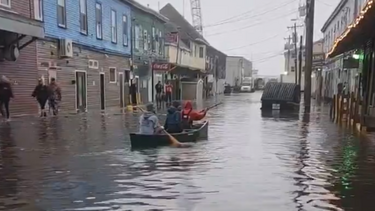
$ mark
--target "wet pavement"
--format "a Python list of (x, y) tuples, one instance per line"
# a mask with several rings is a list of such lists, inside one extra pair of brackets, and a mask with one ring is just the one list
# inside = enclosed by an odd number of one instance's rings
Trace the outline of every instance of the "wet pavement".
[(207, 211), (243, 211), (346, 210), (365, 211), (372, 210), (372, 200), (375, 195), (375, 149), (373, 140), (354, 136), (329, 121), (327, 107), (314, 107), (311, 115), (295, 114), (261, 113), (260, 108), (260, 92), (250, 94), (236, 94), (222, 98), (223, 104), (209, 112), (210, 127), (209, 140), (198, 143), (191, 148), (178, 149), (169, 147), (140, 151), (131, 151), (128, 133), (136, 130), (137, 114), (116, 115), (112, 114), (104, 115), (91, 114), (42, 119), (35, 118), (25, 119), (16, 119), (9, 123), (0, 123), (0, 210), (41, 211), (82, 210), (127, 210), (142, 211), (146, 210)]

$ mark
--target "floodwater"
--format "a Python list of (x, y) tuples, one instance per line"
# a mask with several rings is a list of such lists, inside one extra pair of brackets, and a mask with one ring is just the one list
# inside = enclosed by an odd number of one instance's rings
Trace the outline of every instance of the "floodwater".
[(354, 136), (329, 121), (327, 107), (313, 107), (311, 115), (296, 114), (260, 113), (260, 92), (250, 94), (239, 94), (223, 97), (223, 104), (209, 112), (209, 140), (198, 143), (191, 148), (173, 148), (167, 147), (141, 151), (130, 151), (128, 132), (136, 130), (137, 114), (117, 115), (103, 115), (94, 114), (42, 119), (35, 118), (14, 120), (0, 125), (0, 210), (35, 211), (85, 210), (126, 210), (143, 211), (147, 210), (184, 211), (250, 211), (339, 210), (372, 211), (375, 194), (375, 149), (373, 140)]

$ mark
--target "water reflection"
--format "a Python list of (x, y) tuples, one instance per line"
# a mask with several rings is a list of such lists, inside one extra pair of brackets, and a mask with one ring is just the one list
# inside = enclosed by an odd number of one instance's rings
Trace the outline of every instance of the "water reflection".
[[(137, 130), (139, 113), (130, 113), (118, 115), (93, 115), (89, 114), (59, 118), (35, 119), (0, 125), (0, 210), (177, 210), (210, 210), (221, 211), (276, 210), (281, 211), (304, 210), (373, 210), (371, 203), (375, 188), (375, 147), (372, 139), (359, 138), (329, 122), (327, 107), (312, 106), (311, 113), (293, 112), (260, 112), (260, 93), (231, 95), (205, 103), (209, 106), (223, 99), (223, 105), (209, 111), (209, 140), (197, 143), (192, 148), (180, 149), (166, 147), (137, 151), (130, 151), (128, 132)], [(161, 122), (166, 116), (160, 114)]]

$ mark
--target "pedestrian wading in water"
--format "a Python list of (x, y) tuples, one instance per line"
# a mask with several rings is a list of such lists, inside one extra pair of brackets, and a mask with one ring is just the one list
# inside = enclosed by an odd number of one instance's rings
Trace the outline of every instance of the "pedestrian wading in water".
[[(3, 75), (0, 80), (0, 111), (2, 116), (8, 121), (10, 120), (10, 116), (9, 105), (11, 98), (14, 98), (12, 89), (10, 81), (7, 77)], [(5, 108), (5, 112), (4, 110)]]
[(38, 83), (34, 90), (32, 94), (32, 97), (36, 98), (36, 99), (39, 104), (41, 111), (40, 115), (41, 117), (45, 117), (46, 115), (45, 106), (47, 101), (49, 97), (49, 95), (48, 86), (45, 85), (43, 80), (39, 78)]
[(53, 115), (57, 115), (58, 111), (58, 104), (61, 100), (62, 98), (61, 94), (61, 90), (57, 83), (55, 78), (51, 78), (51, 81), (49, 86), (48, 87), (48, 96), (49, 106), (51, 110), (52, 108)]

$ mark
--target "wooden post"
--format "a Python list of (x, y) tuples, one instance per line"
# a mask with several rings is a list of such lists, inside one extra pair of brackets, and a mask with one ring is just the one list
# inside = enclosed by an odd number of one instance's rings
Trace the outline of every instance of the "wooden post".
[(304, 95), (305, 111), (310, 111), (311, 107), (311, 75), (312, 71), (313, 55), (313, 46), (314, 24), (315, 0), (305, 0), (307, 1), (306, 8), (307, 13), (306, 14), (306, 46), (305, 53), (306, 51), (305, 72), (305, 82)]

